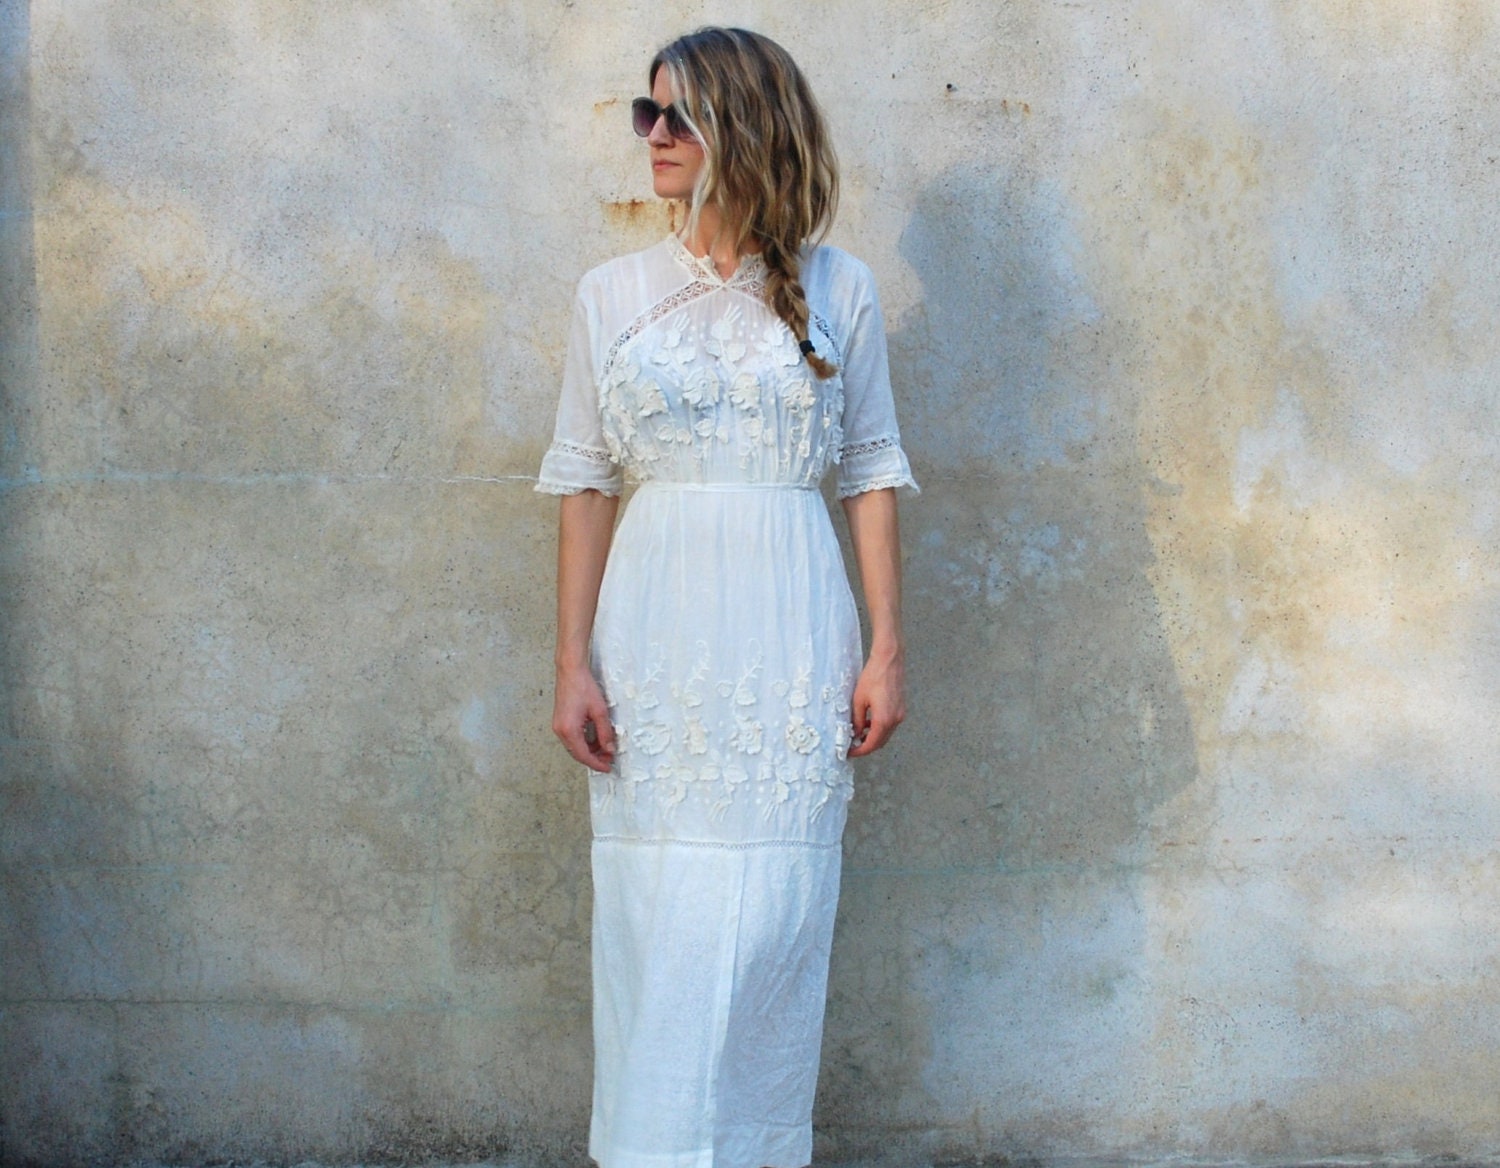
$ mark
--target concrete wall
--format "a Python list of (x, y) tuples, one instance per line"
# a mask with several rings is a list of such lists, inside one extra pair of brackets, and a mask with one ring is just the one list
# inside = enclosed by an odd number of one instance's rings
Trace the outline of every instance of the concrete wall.
[(652, 47), (685, 26), (732, 17), (792, 46), (828, 104), (848, 180), (837, 240), (872, 263), (883, 289), (908, 446), (927, 493), (906, 507), (913, 716), (891, 749), (862, 769), (850, 832), (819, 1113), (823, 1157), (1479, 1155), (1500, 1149), (1500, 604), (1497, 389), (1500, 384), (1500, 32), (1493, 4), (1455, 0), (707, 3), (0, 0), (0, 376), (0, 948), (0, 1133), (4, 1160), (581, 1156), (589, 1067), (584, 784), (548, 735), (553, 503), (529, 491), (550, 424), (571, 286), (586, 266), (665, 232), (624, 114)]

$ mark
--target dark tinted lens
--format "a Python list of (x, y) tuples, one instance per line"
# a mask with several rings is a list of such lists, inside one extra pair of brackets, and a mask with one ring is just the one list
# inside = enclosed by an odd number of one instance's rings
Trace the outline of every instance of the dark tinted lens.
[(665, 116), (667, 132), (675, 138), (686, 139), (692, 136), (675, 102), (663, 108), (650, 98), (640, 97), (632, 101), (632, 121), (634, 132), (640, 137), (648, 137), (660, 117)]
[(670, 104), (662, 111), (665, 116), (665, 123), (668, 133), (675, 138), (684, 139), (691, 137), (691, 132), (688, 128), (678, 107), (675, 102)]
[(645, 97), (640, 97), (633, 100), (632, 105), (632, 121), (634, 132), (639, 136), (648, 137), (662, 111), (652, 99)]

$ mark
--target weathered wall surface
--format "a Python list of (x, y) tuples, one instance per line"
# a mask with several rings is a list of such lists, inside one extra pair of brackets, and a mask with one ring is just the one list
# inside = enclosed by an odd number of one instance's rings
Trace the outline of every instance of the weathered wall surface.
[(6, 0), (0, 4), (0, 525), (0, 1051), (0, 1137), (6, 1162), (62, 1163), (99, 1157), (579, 1156), (588, 1099), (586, 822), (582, 780), (548, 737), (552, 504), (529, 489), (549, 428), (571, 284), (587, 266), (665, 230), (623, 113), (653, 46), (685, 26), (730, 17), (777, 35), (806, 63), (833, 119), (848, 182), (837, 240), (873, 264), (884, 293), (908, 445), (927, 492), (906, 507), (913, 721), (863, 772), (851, 826), (820, 1102), (823, 1155), (1264, 1156), (1491, 1152), (1500, 1147), (1499, 441), (1492, 422), (1500, 376), (1500, 31), (1493, 5), (1455, 0), (1306, 0), (1221, 6), (1162, 0), (770, 4), (448, 3)]

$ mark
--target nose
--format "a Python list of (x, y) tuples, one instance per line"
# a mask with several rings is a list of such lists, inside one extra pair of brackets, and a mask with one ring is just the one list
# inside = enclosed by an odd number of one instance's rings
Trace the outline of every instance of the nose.
[(657, 117), (647, 138), (648, 144), (658, 147), (666, 147), (672, 145), (674, 140), (667, 130), (665, 123), (665, 113)]

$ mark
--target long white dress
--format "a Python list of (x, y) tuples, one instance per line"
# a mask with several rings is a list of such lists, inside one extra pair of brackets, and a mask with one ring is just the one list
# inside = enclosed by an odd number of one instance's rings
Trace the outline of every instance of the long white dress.
[(842, 374), (819, 381), (801, 358), (796, 340), (764, 302), (764, 264), (750, 256), (728, 281), (671, 237), (587, 273), (578, 288), (554, 441), (544, 459), (537, 490), (554, 494), (620, 491), (624, 474), (639, 482), (613, 539), (594, 626), (593, 661), (615, 724), (618, 747), (613, 773), (591, 776), (595, 1078), (589, 1154), (606, 1168), (798, 1168), (811, 1158), (811, 1118), (847, 802), (851, 794), (850, 705), (862, 655), (856, 609), (818, 481), (835, 462), (839, 496), (913, 483), (892, 406), (882, 319), (868, 268), (837, 248), (819, 248), (806, 255), (801, 278), (812, 310), (811, 340)]

